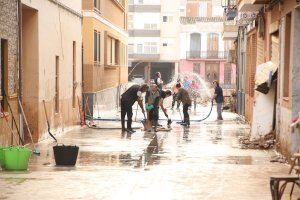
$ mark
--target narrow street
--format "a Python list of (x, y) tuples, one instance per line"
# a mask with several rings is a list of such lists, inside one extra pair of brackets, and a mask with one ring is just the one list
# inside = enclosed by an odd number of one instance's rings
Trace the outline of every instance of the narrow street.
[[(246, 134), (249, 130), (249, 126), (245, 124), (232, 113), (225, 113), (223, 122), (214, 121), (215, 115), (211, 116), (207, 121), (199, 123), (192, 123), (191, 128), (188, 130), (173, 122), (173, 130), (169, 132), (158, 132), (156, 141), (153, 133), (146, 133), (139, 131), (131, 135), (122, 135), (119, 130), (98, 130), (86, 128), (78, 128), (58, 137), (59, 142), (66, 144), (77, 144), (80, 148), (79, 158), (76, 167), (56, 167), (53, 157), (52, 144), (49, 140), (40, 143), (38, 147), (41, 152), (41, 157), (32, 156), (28, 172), (1, 172), (0, 185), (1, 190), (0, 199), (152, 199), (189, 199), (241, 199), (246, 200), (271, 199), (269, 184), (269, 176), (276, 174), (288, 174), (288, 165), (269, 162), (270, 158), (276, 154), (272, 151), (239, 149), (238, 137)], [(119, 122), (99, 122), (103, 126), (119, 126)], [(178, 111), (173, 111), (174, 119), (179, 119)], [(192, 119), (199, 119), (199, 113), (192, 115)], [(133, 125), (140, 126), (140, 122)]]

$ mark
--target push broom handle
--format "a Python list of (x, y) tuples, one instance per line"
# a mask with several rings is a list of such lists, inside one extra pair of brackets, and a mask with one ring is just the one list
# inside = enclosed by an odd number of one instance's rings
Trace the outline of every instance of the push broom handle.
[(25, 113), (22, 105), (20, 101), (20, 99), (18, 99), (18, 101), (22, 115), (23, 115), (23, 118), (25, 123), (30, 136), (30, 138), (34, 148), (35, 150), (35, 144), (32, 137), (32, 134), (29, 127), (26, 116), (25, 117)]

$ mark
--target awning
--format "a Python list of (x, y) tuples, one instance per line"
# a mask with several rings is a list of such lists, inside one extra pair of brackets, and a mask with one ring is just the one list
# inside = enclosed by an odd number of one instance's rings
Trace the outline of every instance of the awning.
[(265, 94), (267, 94), (269, 91), (272, 81), (276, 78), (278, 66), (273, 64), (273, 62), (270, 61), (257, 66), (256, 70), (255, 81), (255, 88), (256, 90)]

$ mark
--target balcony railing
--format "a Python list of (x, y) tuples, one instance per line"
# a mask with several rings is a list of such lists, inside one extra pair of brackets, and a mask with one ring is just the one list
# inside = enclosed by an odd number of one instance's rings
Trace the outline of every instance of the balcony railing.
[(187, 59), (225, 59), (227, 58), (227, 54), (229, 54), (225, 51), (188, 51), (187, 53), (186, 51), (186, 55)]
[(139, 53), (129, 53), (128, 57), (130, 58), (128, 59), (141, 60), (159, 60), (160, 58), (160, 54), (155, 54)]
[(147, 29), (130, 29), (132, 30), (128, 30), (129, 36), (132, 37), (160, 37), (160, 35), (161, 31), (159, 29), (155, 30)]

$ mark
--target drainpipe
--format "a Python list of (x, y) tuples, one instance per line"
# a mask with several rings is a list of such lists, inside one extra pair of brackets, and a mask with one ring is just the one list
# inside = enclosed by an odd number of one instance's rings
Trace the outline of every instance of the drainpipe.
[[(19, 78), (18, 83), (19, 84), (18, 89), (18, 101), (19, 99), (22, 103), (22, 5), (21, 0), (17, 0), (18, 8), (18, 33), (18, 52), (19, 58), (18, 69), (18, 73)], [(23, 127), (22, 118), (21, 114), (19, 116), (19, 126), (21, 131), (21, 135), (24, 142), (24, 136)], [(18, 109), (19, 113), (21, 113), (19, 102), (18, 104)]]
[(22, 91), (21, 93), (22, 87), (22, 75), (21, 71), (22, 67), (22, 11), (21, 0), (18, 0), (18, 27), (19, 31), (18, 36), (18, 47), (19, 63), (19, 71), (18, 69), (19, 75), (19, 86), (18, 95), (21, 101), (22, 98)]

